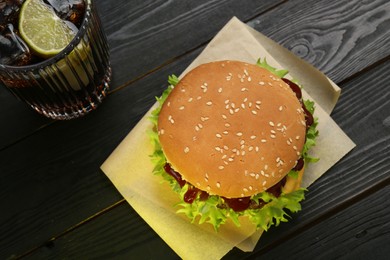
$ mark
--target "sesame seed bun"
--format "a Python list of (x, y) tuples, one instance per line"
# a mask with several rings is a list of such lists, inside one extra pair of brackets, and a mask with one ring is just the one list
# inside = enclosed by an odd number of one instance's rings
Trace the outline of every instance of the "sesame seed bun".
[(209, 193), (231, 198), (250, 196), (266, 190), (281, 180), (295, 165), (300, 156), (305, 140), (306, 129), (304, 113), (300, 103), (295, 94), (285, 82), (265, 69), (258, 66), (237, 61), (219, 61), (201, 65), (187, 73), (174, 88), (164, 103), (159, 116), (158, 125), (159, 139), (164, 153), (168, 161), (174, 169), (180, 173), (184, 179), (196, 187)]

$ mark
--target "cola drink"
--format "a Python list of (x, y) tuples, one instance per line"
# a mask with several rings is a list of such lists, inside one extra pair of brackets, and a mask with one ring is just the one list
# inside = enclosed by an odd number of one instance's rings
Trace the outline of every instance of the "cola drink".
[[(25, 0), (0, 0), (0, 64), (9, 65), (21, 66), (44, 61), (41, 57), (34, 55), (34, 53), (30, 51), (27, 45), (18, 33), (18, 21), (20, 9)], [(44, 3), (49, 5), (55, 12), (59, 18), (63, 19), (70, 28), (76, 33), (81, 25), (85, 11), (85, 5), (84, 0), (43, 0)]]
[(92, 0), (38, 0), (51, 7), (59, 18), (64, 20), (72, 30), (76, 32), (76, 36), (64, 50), (55, 56), (46, 59), (34, 54), (18, 33), (18, 21), (20, 10), (24, 0), (0, 0), (0, 85), (3, 85), (18, 98), (26, 103), (38, 112), (50, 118), (57, 119), (69, 119), (79, 117), (93, 110), (102, 102), (109, 88), (111, 73), (107, 40), (102, 28), (100, 20)]

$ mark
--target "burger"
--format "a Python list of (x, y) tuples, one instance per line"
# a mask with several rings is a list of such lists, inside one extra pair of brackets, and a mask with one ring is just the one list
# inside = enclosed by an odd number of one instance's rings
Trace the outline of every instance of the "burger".
[(180, 198), (177, 212), (185, 214), (193, 222), (212, 224), (216, 230), (227, 221), (232, 221), (239, 227), (241, 218), (247, 217), (257, 228), (267, 230), (272, 226), (288, 220), (290, 214), (300, 210), (305, 190), (300, 185), (306, 164), (318, 160), (309, 156), (308, 151), (315, 144), (317, 119), (313, 117), (314, 102), (302, 99), (301, 87), (295, 82), (286, 78), (288, 71), (272, 68), (265, 59), (254, 64), (231, 60), (217, 61), (203, 64), (191, 70), (180, 80), (175, 76), (170, 76), (168, 81), (170, 85), (158, 99), (158, 106), (152, 113), (151, 119), (154, 123), (154, 128), (151, 134), (155, 149), (152, 159), (155, 166), (154, 173), (163, 177)]

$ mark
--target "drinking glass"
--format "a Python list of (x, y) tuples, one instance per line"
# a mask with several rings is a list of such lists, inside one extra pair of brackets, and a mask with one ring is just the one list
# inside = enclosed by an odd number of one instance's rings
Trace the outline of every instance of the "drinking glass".
[(84, 0), (85, 4), (85, 12), (84, 17), (78, 32), (71, 42), (58, 54), (50, 58), (34, 64), (19, 66), (0, 65), (0, 84), (5, 86), (9, 90), (18, 98), (26, 103), (36, 111), (50, 118), (64, 120), (80, 117), (95, 109), (101, 104), (107, 93), (111, 76), (111, 70), (109, 58), (109, 50), (106, 37), (103, 31), (99, 17), (95, 6), (92, 0)]

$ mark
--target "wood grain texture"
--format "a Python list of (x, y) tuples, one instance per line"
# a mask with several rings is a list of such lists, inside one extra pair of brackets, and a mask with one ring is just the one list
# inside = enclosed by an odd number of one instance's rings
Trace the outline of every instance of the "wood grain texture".
[[(56, 259), (60, 258), (83, 259), (180, 259), (164, 241), (159, 238), (157, 234), (152, 231), (142, 218), (136, 214), (126, 202), (124, 204), (100, 217), (98, 221), (94, 221), (89, 225), (84, 225), (75, 232), (70, 233), (45, 245), (29, 255), (28, 259)], [(70, 241), (85, 241), (81, 243), (73, 243)], [(112, 238), (120, 238), (119, 240)]]
[(267, 253), (255, 255), (254, 259), (278, 259), (280, 252), (287, 252), (292, 259), (383, 259), (390, 254), (390, 247), (387, 245), (390, 238), (390, 225), (389, 221), (388, 210), (390, 203), (388, 199), (390, 195), (390, 186), (387, 187), (377, 192), (355, 204), (346, 208), (341, 212), (304, 231), (295, 237), (275, 247)]
[[(116, 238), (124, 243), (112, 248), (114, 255), (128, 256), (147, 245), (147, 241), (163, 252), (169, 251), (149, 227), (142, 221), (135, 225), (145, 232), (143, 239), (128, 218), (137, 218), (134, 212), (116, 209), (92, 221), (85, 226), (53, 242), (52, 238), (122, 198), (99, 168), (101, 164), (155, 101), (153, 97), (164, 89), (167, 75), (174, 73), (179, 74), (202, 49), (197, 49), (139, 80), (111, 94), (101, 108), (84, 118), (67, 122), (57, 122), (36, 132), (40, 125), (45, 125), (47, 121), (29, 116), (30, 111), (15, 111), (2, 117), (8, 126), (0, 128), (1, 139), (8, 141), (25, 135), (29, 136), (0, 151), (0, 197), (2, 212), (0, 219), (0, 259), (23, 253), (38, 246), (40, 250), (33, 257), (49, 258), (54, 255), (66, 255), (66, 247), (73, 251), (72, 256), (84, 256), (82, 245), (86, 246), (86, 253), (96, 249), (87, 238), (99, 231), (93, 239), (102, 249), (93, 253), (95, 257), (108, 258), (110, 251), (103, 243), (111, 244)], [(390, 63), (385, 63), (351, 79), (355, 73), (388, 55), (389, 43), (389, 31), (383, 28), (388, 21), (389, 9), (386, 1), (359, 1), (365, 5), (349, 6), (350, 1), (319, 1), (314, 4), (301, 1), (289, 1), (250, 22), (258, 29), (287, 46), (295, 41), (299, 41), (298, 34), (307, 31), (320, 33), (334, 27), (349, 28), (358, 35), (366, 35), (370, 44), (351, 44), (346, 40), (314, 48), (322, 51), (324, 55), (314, 55), (313, 64), (325, 69), (336, 80), (352, 79), (345, 82), (341, 99), (332, 116), (359, 146), (311, 187), (304, 205), (304, 211), (296, 215), (292, 221), (266, 234), (256, 249), (262, 252), (273, 248), (277, 242), (289, 239), (339, 205), (345, 205), (360, 192), (387, 180), (389, 175), (389, 139), (390, 117), (389, 91), (383, 91), (389, 80)], [(158, 49), (167, 42), (160, 38), (153, 31), (156, 26), (161, 36), (166, 32), (151, 20), (154, 12), (163, 22), (172, 19), (161, 14), (160, 6), (155, 6), (152, 1), (123, 1), (123, 5), (114, 5), (109, 1), (102, 1), (100, 6), (108, 35), (120, 36), (114, 32), (128, 25), (130, 14), (139, 15), (138, 30), (144, 30), (143, 35), (152, 34), (155, 42), (151, 46)], [(131, 79), (129, 64), (143, 73), (149, 65), (143, 63), (144, 69), (136, 67), (130, 57), (140, 57), (135, 54), (119, 62), (121, 56), (127, 51), (150, 52), (132, 35), (138, 47), (133, 49), (122, 42), (120, 49), (112, 51), (123, 53), (112, 60), (122, 71), (115, 86), (119, 87), (119, 81)], [(194, 31), (195, 36), (202, 35), (204, 41), (213, 36), (213, 32), (201, 24), (208, 20), (204, 16), (200, 24), (185, 20), (186, 16), (180, 16), (173, 20), (181, 29), (171, 33), (177, 36), (182, 32)], [(199, 45), (195, 38), (177, 39), (175, 47), (162, 46), (174, 50), (183, 47), (177, 54), (186, 53)], [(0, 91), (1, 111), (14, 107)], [(343, 51), (342, 59), (323, 58), (328, 53), (334, 53), (333, 48)], [(151, 64), (159, 57), (158, 65), (175, 56), (175, 52), (164, 56), (152, 57)], [(226, 22), (223, 10), (214, 11), (218, 13), (213, 18), (221, 25)], [(344, 10), (344, 16), (331, 15), (329, 5), (335, 6), (337, 10)], [(354, 26), (358, 22), (379, 21), (378, 26)], [(119, 233), (96, 229), (110, 223)], [(280, 22), (284, 16), (288, 16), (290, 25)], [(324, 35), (311, 43), (320, 42), (327, 39)], [(243, 256), (233, 250), (229, 257)], [(18, 119), (28, 118), (28, 123), (18, 123)], [(123, 13), (123, 9), (133, 4), (134, 8)], [(142, 16), (146, 10), (149, 18), (146, 22)], [(193, 14), (204, 14), (200, 7)], [(353, 58), (360, 53), (365, 60)], [(378, 46), (373, 49), (369, 38)], [(211, 1), (202, 6), (217, 5)], [(111, 41), (112, 47), (121, 42)], [(258, 27), (257, 21), (261, 21), (263, 28)], [(179, 43), (192, 39), (193, 46), (189, 42)], [(321, 10), (328, 15), (321, 17)], [(326, 16), (332, 22), (327, 24)], [(348, 20), (343, 19), (349, 14)], [(385, 7), (381, 9), (378, 3)]]
[(390, 2), (386, 0), (363, 1), (359, 0), (346, 1), (332, 0), (328, 1), (306, 0), (287, 1), (283, 8), (278, 8), (254, 19), (249, 24), (285, 47), (323, 72), (335, 82), (339, 82), (381, 59), (390, 55)]

